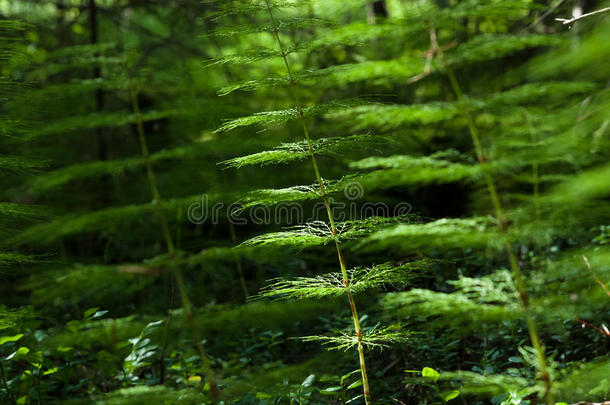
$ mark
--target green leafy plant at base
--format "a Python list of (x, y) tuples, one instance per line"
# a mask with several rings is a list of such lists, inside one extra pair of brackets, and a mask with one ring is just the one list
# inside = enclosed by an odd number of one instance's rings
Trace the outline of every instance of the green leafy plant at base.
[(434, 369), (429, 367), (424, 367), (421, 371), (405, 370), (405, 372), (410, 373), (420, 373), (423, 378), (423, 384), (428, 387), (434, 390), (443, 403), (447, 403), (449, 401), (458, 397), (460, 393), (460, 390), (455, 390), (441, 391), (438, 385), (438, 381), (440, 377), (440, 373)]

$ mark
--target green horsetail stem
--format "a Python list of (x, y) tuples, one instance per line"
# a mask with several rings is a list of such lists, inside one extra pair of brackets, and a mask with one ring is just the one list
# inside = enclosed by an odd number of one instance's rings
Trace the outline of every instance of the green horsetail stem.
[[(295, 83), (287, 56), (279, 36), (275, 20), (268, 0), (265, 0), (268, 13), (274, 28), (273, 32), (282, 56), (289, 77), (291, 93), (296, 104), (303, 130), (312, 164), (331, 227), (331, 231), (333, 235), (337, 235), (338, 231), (336, 226), (331, 208), (313, 149), (312, 145), (312, 141), (304, 119), (303, 110), (299, 99), (294, 90)], [(360, 324), (356, 306), (351, 291), (347, 295), (353, 320), (355, 334), (358, 341), (357, 347), (363, 386), (363, 393), (366, 405), (370, 405), (372, 402), (365, 360), (362, 338), (362, 330)], [(350, 283), (342, 250), (338, 241), (334, 240), (342, 276), (344, 286), (349, 287)]]
[(151, 161), (144, 129), (137, 100), (137, 93), (131, 84), (129, 89), (132, 106), (136, 119), (136, 126), (141, 149), (141, 153), (144, 159), (151, 192), (153, 198), (154, 206), (160, 221), (163, 235), (165, 241), (168, 254), (173, 259), (170, 265), (174, 279), (178, 288), (187, 324), (193, 336), (199, 356), (202, 362), (202, 369), (209, 384), (213, 400), (216, 402), (219, 395), (219, 390), (215, 375), (208, 357), (202, 342), (202, 338), (196, 327), (193, 305), (187, 293), (182, 274), (177, 262), (175, 261), (176, 255), (175, 245), (172, 238), (167, 217), (162, 205), (162, 199), (157, 184)]
[[(437, 44), (435, 30), (432, 28), (430, 38), (432, 47), (437, 54), (449, 78), (452, 87), (467, 123), (478, 161), (483, 170), (486, 184), (494, 209), (495, 214), (501, 231), (505, 237), (509, 229), (505, 214), (500, 201), (494, 179), (489, 170), (480, 140), (480, 135), (465, 101), (461, 88), (450, 66), (444, 59), (442, 50)], [(555, 405), (552, 389), (552, 380), (548, 370), (545, 352), (540, 339), (536, 323), (532, 314), (525, 280), (515, 253), (509, 242), (505, 238), (502, 242), (507, 253), (513, 277), (524, 311), (531, 343), (536, 351), (540, 375), (545, 387), (544, 395), (547, 405)]]

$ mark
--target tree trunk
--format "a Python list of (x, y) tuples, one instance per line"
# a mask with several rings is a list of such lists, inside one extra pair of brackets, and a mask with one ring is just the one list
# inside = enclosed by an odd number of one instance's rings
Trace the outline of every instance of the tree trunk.
[(369, 24), (375, 24), (377, 18), (386, 18), (388, 15), (387, 8), (385, 0), (377, 0), (371, 2), (367, 4), (367, 19)]

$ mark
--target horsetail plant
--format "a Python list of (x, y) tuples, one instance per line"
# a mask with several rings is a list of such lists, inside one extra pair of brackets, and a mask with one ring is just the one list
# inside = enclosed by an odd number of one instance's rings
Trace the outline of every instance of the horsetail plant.
[[(136, 129), (150, 189), (153, 199), (153, 204), (159, 219), (166, 247), (170, 260), (169, 265), (173, 277), (179, 292), (186, 322), (193, 336), (198, 354), (202, 363), (202, 371), (207, 379), (212, 397), (216, 403), (219, 394), (219, 390), (214, 372), (209, 358), (203, 345), (201, 336), (196, 326), (193, 305), (188, 295), (178, 260), (176, 260), (176, 250), (173, 238), (170, 231), (169, 222), (165, 211), (163, 207), (163, 201), (157, 183), (153, 169), (142, 119), (141, 120), (138, 99), (138, 93), (134, 85), (130, 80), (129, 85), (129, 95), (136, 122)], [(171, 319), (171, 309), (166, 324), (165, 339), (167, 339), (168, 326)], [(161, 358), (161, 362), (165, 361)]]
[[(302, 106), (294, 89), (295, 84), (288, 59), (281, 41), (278, 30), (269, 1), (265, 0), (270, 19), (273, 26), (273, 32), (283, 59), (290, 82), (290, 86), (302, 126), (309, 154), (319, 188), (320, 193), (330, 222), (332, 235), (336, 236), (338, 232), (334, 219), (333, 213), (331, 208), (315, 155), (313, 152), (312, 143), (304, 117)], [(371, 399), (370, 386), (366, 366), (364, 351), (364, 347), (362, 341), (362, 331), (356, 306), (352, 292), (347, 290), (347, 296), (352, 316), (353, 321), (360, 366), (361, 375), (363, 384), (363, 393), (366, 404), (371, 404)], [(347, 289), (350, 287), (350, 279), (347, 272), (347, 268), (342, 250), (338, 240), (335, 239), (334, 243), (337, 253), (338, 260), (341, 272), (343, 286)]]
[[(542, 345), (536, 323), (532, 314), (525, 279), (513, 248), (507, 238), (508, 230), (508, 223), (497, 190), (493, 176), (489, 169), (480, 138), (478, 129), (469, 110), (461, 88), (450, 65), (445, 59), (442, 50), (437, 41), (436, 31), (433, 27), (430, 31), (430, 42), (433, 53), (437, 55), (448, 77), (462, 114), (466, 118), (468, 130), (474, 146), (477, 160), (482, 168), (487, 189), (493, 205), (495, 216), (502, 234), (502, 241), (503, 247), (507, 254), (512, 274), (522, 305), (531, 342), (537, 354), (537, 363), (540, 375), (545, 387), (544, 397), (548, 405), (555, 405), (551, 376), (548, 370), (546, 355)], [(535, 195), (535, 205), (537, 205), (537, 195)]]
[[(310, 186), (299, 186), (278, 190), (257, 190), (249, 193), (240, 200), (243, 209), (258, 205), (271, 205), (280, 202), (291, 202), (318, 199), (322, 201), (328, 222), (318, 221), (296, 226), (281, 232), (266, 234), (245, 241), (241, 246), (286, 246), (301, 249), (308, 247), (330, 244), (334, 245), (340, 272), (313, 277), (300, 277), (293, 279), (276, 279), (252, 298), (300, 299), (309, 298), (345, 297), (349, 304), (353, 333), (340, 336), (305, 336), (303, 341), (319, 341), (333, 349), (357, 349), (362, 390), (361, 396), (367, 405), (372, 403), (371, 384), (367, 370), (365, 347), (384, 347), (390, 344), (404, 343), (409, 335), (400, 324), (387, 327), (376, 326), (370, 330), (364, 331), (356, 304), (355, 294), (368, 290), (388, 285), (406, 285), (416, 272), (429, 266), (429, 261), (421, 260), (395, 266), (389, 263), (363, 268), (348, 269), (341, 242), (362, 237), (388, 224), (402, 221), (408, 217), (382, 218), (376, 217), (338, 222), (335, 217), (329, 194), (341, 191), (349, 184), (361, 180), (366, 185), (382, 180), (349, 176), (336, 181), (328, 181), (323, 179), (316, 154), (340, 154), (350, 147), (356, 146), (361, 148), (390, 141), (387, 136), (355, 135), (314, 140), (310, 133), (307, 118), (363, 104), (361, 100), (349, 100), (333, 101), (306, 107), (300, 97), (297, 84), (303, 77), (295, 74), (288, 58), (289, 54), (309, 47), (303, 46), (286, 47), (280, 35), (280, 29), (288, 27), (317, 26), (321, 21), (293, 19), (286, 25), (276, 19), (273, 9), (292, 6), (286, 4), (265, 0), (259, 5), (251, 3), (244, 10), (253, 7), (257, 11), (266, 13), (270, 23), (261, 27), (237, 27), (239, 33), (266, 31), (272, 35), (277, 51), (269, 49), (259, 54), (246, 51), (245, 58), (248, 63), (261, 59), (280, 56), (286, 77), (270, 80), (256, 81), (223, 87), (218, 94), (225, 95), (235, 91), (251, 91), (283, 85), (287, 86), (294, 108), (283, 110), (257, 113), (251, 116), (230, 120), (218, 128), (216, 132), (223, 132), (246, 126), (275, 124), (293, 120), (298, 121), (304, 140), (284, 145), (271, 150), (233, 159), (220, 163), (226, 167), (240, 168), (249, 165), (277, 164), (295, 160), (309, 159), (315, 176), (315, 184)], [(306, 74), (308, 79), (325, 76), (327, 71)], [(243, 61), (238, 55), (219, 59), (221, 63), (234, 60)], [(232, 9), (231, 16), (239, 12)]]

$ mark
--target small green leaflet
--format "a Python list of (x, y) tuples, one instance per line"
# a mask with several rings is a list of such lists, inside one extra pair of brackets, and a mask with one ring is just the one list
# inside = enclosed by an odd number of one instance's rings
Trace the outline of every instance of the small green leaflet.
[(10, 360), (14, 358), (18, 359), (19, 358), (24, 356), (28, 354), (30, 350), (26, 347), (20, 347), (20, 348), (8, 356), (7, 355), (6, 360)]
[(14, 342), (20, 339), (25, 335), (22, 334), (18, 334), (13, 336), (8, 336), (0, 337), (0, 345), (2, 345), (9, 342)]
[(440, 373), (432, 368), (428, 367), (424, 367), (421, 372), (423, 377), (427, 379), (429, 379), (433, 382), (437, 382), (440, 376)]
[(444, 392), (441, 394), (443, 402), (447, 402), (452, 399), (456, 398), (460, 393), (460, 391), (458, 390), (450, 390), (452, 391), (448, 391)]

